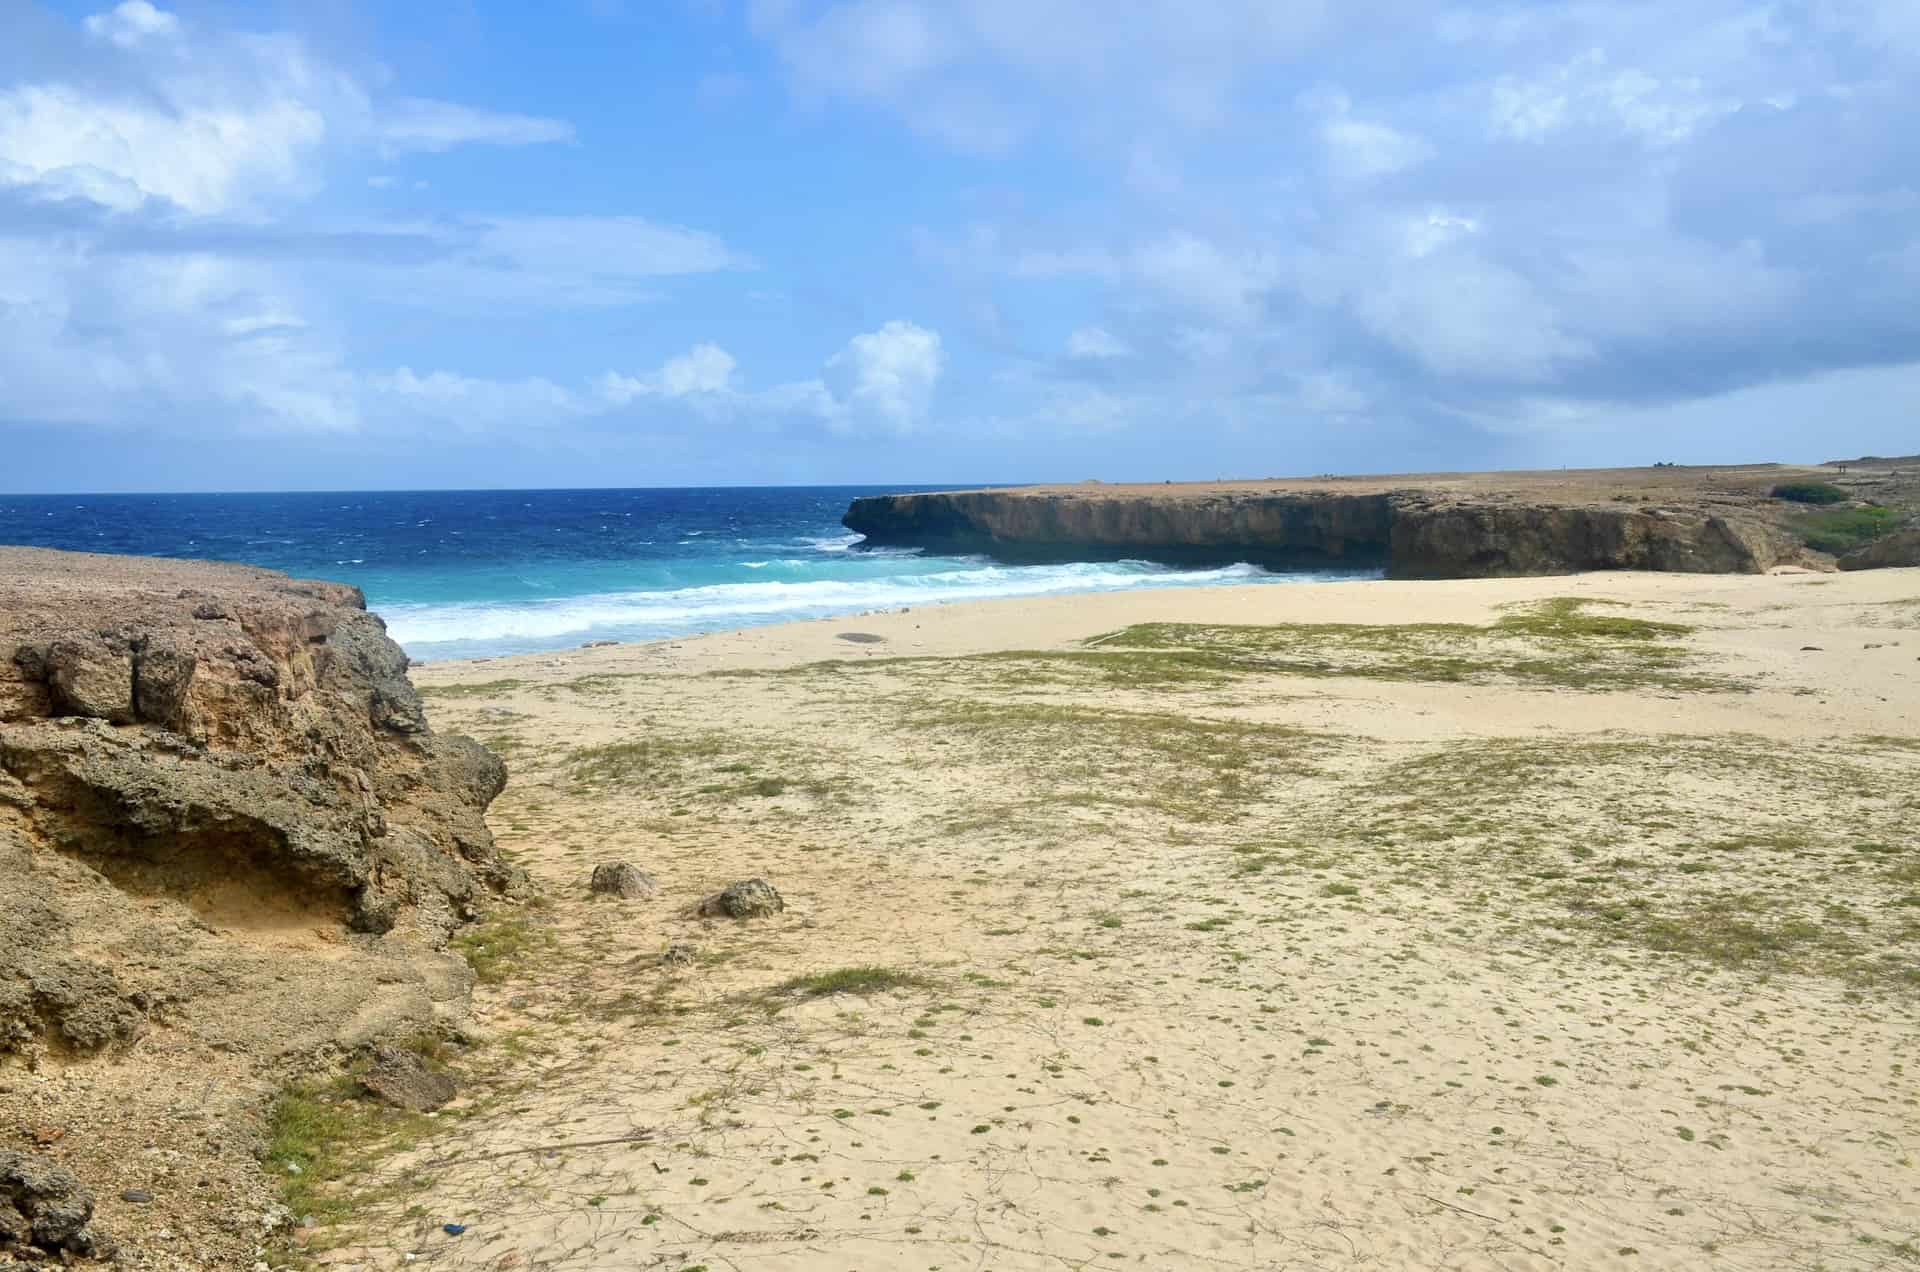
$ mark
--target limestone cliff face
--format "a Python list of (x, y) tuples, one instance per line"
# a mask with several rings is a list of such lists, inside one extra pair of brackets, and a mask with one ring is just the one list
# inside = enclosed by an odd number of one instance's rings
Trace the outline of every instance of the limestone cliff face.
[(1691, 509), (1650, 509), (1600, 505), (1561, 507), (1514, 503), (1477, 504), (1406, 496), (1396, 501), (1387, 554), (1389, 574), (1404, 578), (1443, 578), (1539, 575), (1610, 569), (1705, 573), (1759, 573), (1798, 556), (1797, 546), (1762, 523)]
[(985, 552), (1012, 559), (1078, 559), (1093, 555), (1136, 554), (1164, 560), (1236, 558), (1263, 562), (1342, 561), (1360, 565), (1377, 563), (1384, 553), (1392, 520), (1391, 499), (1383, 495), (1308, 495), (1252, 496), (1228, 493), (1171, 499), (1152, 495), (1080, 496), (1070, 492), (986, 491), (869, 497), (855, 500), (842, 521), (874, 544)]
[(266, 1054), (358, 1039), (462, 1001), (465, 966), (437, 950), (485, 892), (516, 889), (520, 878), (497, 854), (483, 814), (506, 780), (501, 762), (469, 739), (433, 735), (405, 673), (408, 662), (354, 588), (229, 566), (0, 548), (0, 1049), (40, 1046), (85, 1053), (157, 1028)]
[(1469, 577), (1563, 573), (1597, 568), (1700, 572), (1760, 572), (1800, 555), (1795, 543), (1758, 518), (1708, 506), (1652, 506), (1614, 502), (1568, 503), (1440, 494), (1415, 488), (1349, 494), (1336, 491), (1176, 490), (1166, 494), (1090, 490), (992, 490), (871, 497), (854, 500), (843, 522), (873, 544), (984, 552), (1009, 559), (1071, 559), (1094, 555), (1134, 555), (1157, 560), (1249, 560), (1264, 564), (1326, 563), (1383, 566), (1394, 577)]

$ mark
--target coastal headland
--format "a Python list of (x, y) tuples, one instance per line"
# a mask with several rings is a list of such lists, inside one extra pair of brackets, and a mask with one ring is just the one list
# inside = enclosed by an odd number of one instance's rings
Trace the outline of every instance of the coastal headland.
[[(159, 1269), (868, 1268), (1619, 1268), (1899, 1266), (1920, 1243), (1911, 1197), (1920, 1092), (1920, 569), (1682, 573), (1181, 588), (918, 607), (670, 641), (407, 667), (349, 588), (179, 563), (0, 552), (12, 653), (0, 689), (0, 842), (12, 1053), (0, 1057), (0, 1150), (73, 1172), (128, 1267)], [(761, 878), (779, 897), (748, 918), (710, 902), (726, 885)], [(432, 1101), (398, 1107), (384, 1073), (410, 1062), (441, 1088)]]
[[(1152, 484), (1088, 483), (878, 496), (854, 500), (843, 521), (870, 545), (976, 552), (1022, 561), (1131, 556), (1170, 562), (1251, 562), (1270, 566), (1377, 565), (1396, 578), (1501, 577), (1618, 569), (1704, 573), (1759, 573), (1785, 563), (1821, 568), (1920, 563), (1920, 539), (1911, 528), (1920, 512), (1920, 456), (1801, 466), (1779, 464), (1342, 477)], [(1810, 490), (1821, 503), (1808, 504), (1792, 496)]]

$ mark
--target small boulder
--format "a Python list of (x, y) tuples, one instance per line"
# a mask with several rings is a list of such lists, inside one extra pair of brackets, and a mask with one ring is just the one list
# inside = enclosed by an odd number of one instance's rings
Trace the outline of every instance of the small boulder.
[(442, 1107), (458, 1093), (457, 1083), (449, 1075), (428, 1068), (417, 1054), (395, 1047), (381, 1046), (375, 1049), (372, 1065), (359, 1081), (367, 1091), (390, 1105), (412, 1112), (425, 1112)]
[(44, 652), (44, 669), (57, 714), (106, 720), (119, 725), (134, 722), (133, 665), (130, 654), (113, 649), (99, 637), (84, 635), (56, 639)]
[(698, 904), (697, 913), (704, 917), (724, 917), (743, 919), (767, 916), (784, 910), (784, 902), (777, 890), (762, 877), (732, 883), (719, 892), (705, 898)]
[(608, 862), (595, 865), (590, 882), (590, 892), (597, 895), (609, 895), (624, 899), (650, 899), (658, 893), (658, 886), (655, 880), (629, 863), (619, 862)]
[(105, 1252), (111, 1246), (90, 1226), (95, 1202), (88, 1189), (71, 1172), (48, 1157), (0, 1149), (0, 1252), (33, 1250), (49, 1254), (91, 1256)]

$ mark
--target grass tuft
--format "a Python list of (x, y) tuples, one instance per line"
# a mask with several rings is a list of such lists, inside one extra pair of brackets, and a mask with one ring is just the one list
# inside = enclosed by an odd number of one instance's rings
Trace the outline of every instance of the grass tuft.
[(449, 946), (464, 957), (481, 983), (493, 984), (508, 980), (521, 965), (534, 955), (552, 946), (555, 938), (545, 925), (522, 913), (497, 913), (458, 933), (449, 941)]
[(772, 995), (814, 999), (842, 995), (870, 995), (907, 989), (926, 989), (934, 987), (933, 982), (921, 975), (875, 965), (861, 965), (789, 978), (770, 991)]

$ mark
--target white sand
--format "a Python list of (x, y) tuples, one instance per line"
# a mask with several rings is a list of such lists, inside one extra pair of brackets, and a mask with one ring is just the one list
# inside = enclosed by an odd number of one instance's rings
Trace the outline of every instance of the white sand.
[[(508, 745), (515, 778), (490, 820), (555, 902), (536, 926), (554, 934), (507, 982), (478, 990), (480, 1078), (446, 1133), (379, 1167), (356, 1242), (321, 1256), (334, 1266), (581, 1269), (1502, 1268), (1902, 1267), (1920, 1238), (1920, 1028), (1920, 570), (1829, 576), (1591, 575), (1564, 579), (1244, 587), (1012, 600), (862, 616), (662, 643), (418, 668), (436, 723)], [(1684, 670), (1730, 684), (1585, 692), (1476, 675), (1458, 683), (1374, 676), (1269, 671), (1194, 682), (1115, 683), (1094, 666), (946, 660), (1000, 650), (1061, 650), (1133, 623), (1473, 623), (1558, 595), (1629, 601), (1617, 614), (1693, 624)], [(786, 913), (746, 924), (690, 918), (684, 906), (727, 881), (758, 874), (781, 887)], [(820, 998), (774, 992), (788, 978), (861, 964), (924, 978), (895, 990)], [(618, 858), (655, 874), (663, 894), (651, 903), (587, 900), (591, 864)], [(575, 749), (633, 742), (620, 775), (595, 782)], [(905, 657), (929, 660), (783, 675), (709, 676)], [(694, 967), (661, 968), (670, 941), (698, 947)]]

